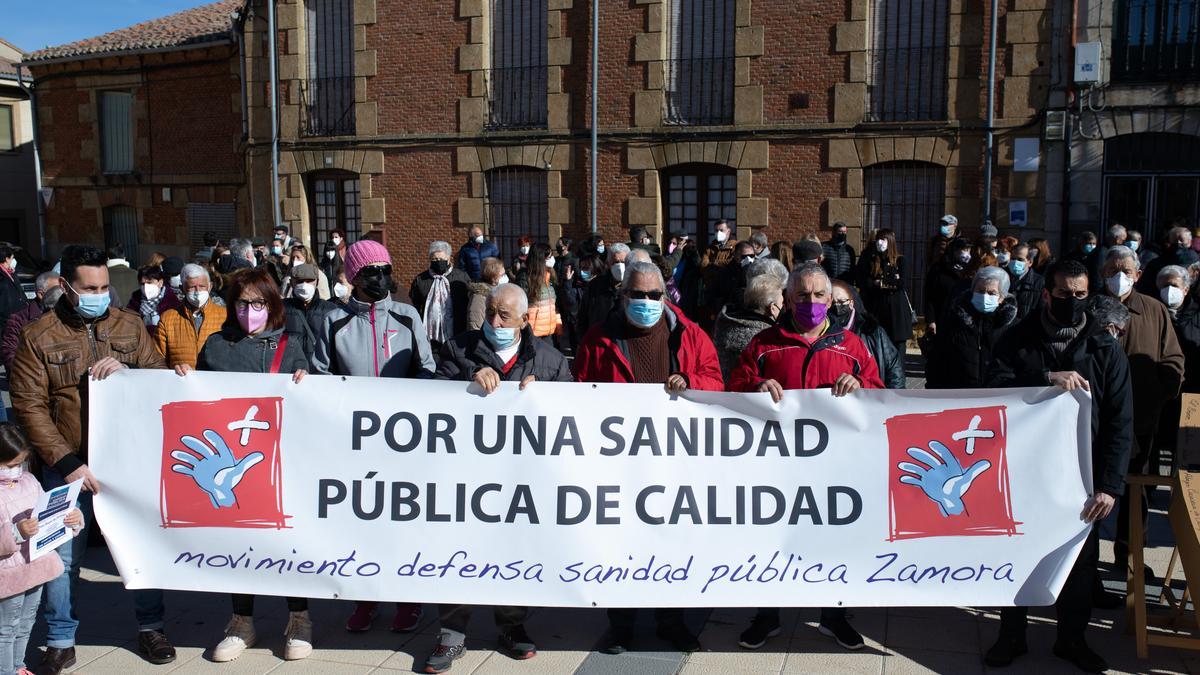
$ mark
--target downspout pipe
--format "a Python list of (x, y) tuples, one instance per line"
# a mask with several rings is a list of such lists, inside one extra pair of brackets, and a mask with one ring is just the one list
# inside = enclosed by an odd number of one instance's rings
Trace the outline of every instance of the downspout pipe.
[(47, 255), (45, 202), (42, 195), (43, 181), (42, 171), (40, 163), (40, 150), (36, 98), (35, 90), (26, 86), (23, 74), (23, 67), (19, 62), (16, 66), (16, 74), (18, 86), (30, 101), (31, 122), (33, 137), (33, 155), (35, 175), (40, 257), (45, 260)]
[(267, 0), (268, 8), (269, 54), (269, 75), (271, 110), (271, 139), (272, 167), (271, 194), (273, 206), (274, 227), (282, 224), (279, 194), (279, 149), (278, 104), (277, 54), (276, 13), (275, 0)]
[(998, 0), (991, 0), (990, 7), (988, 76), (985, 124), (986, 129), (983, 178), (984, 182), (983, 205), (983, 221), (988, 224), (993, 220), (992, 207), (992, 178), (994, 159), (994, 104), (996, 80), (995, 75), (996, 67), (998, 11)]
[(592, 0), (592, 58), (591, 109), (591, 140), (590, 185), (590, 199), (591, 203), (590, 226), (592, 235), (597, 234), (598, 226), (597, 182), (598, 170), (598, 97), (599, 63), (598, 54), (599, 38), (599, 0)]

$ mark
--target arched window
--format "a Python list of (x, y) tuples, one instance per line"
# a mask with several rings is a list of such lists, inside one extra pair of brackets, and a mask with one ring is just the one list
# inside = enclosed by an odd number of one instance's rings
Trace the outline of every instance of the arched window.
[(869, 99), (869, 120), (876, 121), (944, 120), (947, 116), (947, 46), (948, 0), (873, 0), (870, 19), (871, 31)]
[(104, 208), (103, 215), (105, 249), (119, 244), (123, 247), (126, 259), (136, 262), (140, 260), (138, 249), (139, 238), (138, 233), (138, 218), (136, 208), (125, 205), (112, 205)]
[(501, 252), (501, 258), (507, 265), (518, 253), (518, 240), (524, 235), (536, 242), (548, 243), (549, 233), (548, 189), (546, 171), (527, 167), (499, 167), (486, 172), (486, 212), (490, 239), (496, 243)]
[(678, 125), (725, 125), (733, 123), (733, 109), (735, 62), (735, 0), (669, 0), (668, 57), (666, 64), (666, 123)]
[(943, 166), (922, 162), (903, 161), (876, 164), (864, 168), (864, 232), (867, 237), (876, 230), (886, 228), (894, 230), (901, 254), (905, 256), (914, 286), (907, 290), (915, 308), (922, 306), (924, 273), (930, 262), (926, 260), (927, 245), (945, 208), (945, 170)]
[(355, 115), (354, 108), (355, 92), (353, 31), (354, 27), (353, 0), (306, 0), (306, 17), (308, 58), (308, 78), (303, 89), (306, 119), (303, 132), (312, 136), (330, 136), (351, 135), (355, 134)]
[(547, 0), (491, 0), (491, 60), (489, 72), (489, 129), (518, 129), (545, 128), (547, 124), (547, 73), (548, 55), (547, 32)]
[(358, 241), (362, 234), (361, 217), (360, 183), (358, 174), (339, 171), (313, 173), (309, 180), (309, 207), (311, 223), (312, 241), (311, 250), (318, 256), (330, 239), (331, 233), (338, 228), (345, 232), (348, 244)]
[(715, 237), (715, 224), (721, 220), (727, 220), (730, 228), (736, 231), (737, 181), (735, 170), (722, 165), (708, 164), (683, 164), (663, 171), (663, 186), (666, 230), (665, 234), (686, 233), (702, 247)]

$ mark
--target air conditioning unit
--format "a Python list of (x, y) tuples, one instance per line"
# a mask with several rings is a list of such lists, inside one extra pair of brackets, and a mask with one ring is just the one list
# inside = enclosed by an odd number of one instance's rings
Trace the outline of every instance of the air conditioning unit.
[(1074, 83), (1079, 84), (1094, 84), (1101, 81), (1102, 51), (1100, 42), (1077, 43), (1075, 51)]
[(1046, 112), (1044, 131), (1044, 139), (1048, 141), (1064, 141), (1066, 136), (1067, 112), (1062, 110), (1052, 110)]

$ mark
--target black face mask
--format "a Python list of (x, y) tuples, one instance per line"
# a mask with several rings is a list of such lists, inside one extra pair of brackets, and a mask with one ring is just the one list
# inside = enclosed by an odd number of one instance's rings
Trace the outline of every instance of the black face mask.
[(1065, 326), (1075, 326), (1081, 321), (1084, 315), (1087, 300), (1073, 297), (1075, 296), (1061, 297), (1051, 295), (1050, 308), (1050, 316), (1059, 324)]
[(850, 322), (853, 314), (853, 306), (848, 304), (844, 305), (835, 303), (829, 307), (828, 316), (831, 322), (835, 327), (842, 328), (846, 328)]
[(836, 245), (840, 245), (846, 243), (847, 235), (844, 233), (837, 233), (835, 232), (832, 237), (832, 242)]
[(449, 261), (445, 260), (433, 260), (430, 265), (430, 271), (436, 275), (445, 275), (449, 268)]
[(390, 268), (368, 267), (359, 273), (357, 287), (367, 299), (373, 302), (378, 302), (388, 297), (394, 288), (394, 284), (390, 274)]

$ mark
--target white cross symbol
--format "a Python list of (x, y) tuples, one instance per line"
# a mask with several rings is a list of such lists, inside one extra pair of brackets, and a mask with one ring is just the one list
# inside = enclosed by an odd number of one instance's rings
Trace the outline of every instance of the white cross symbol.
[(258, 412), (258, 406), (251, 406), (242, 420), (236, 421), (228, 424), (228, 430), (233, 431), (240, 430), (240, 445), (244, 447), (249, 443), (250, 435), (252, 430), (269, 430), (270, 426), (269, 422), (265, 421), (255, 420), (254, 417)]
[(994, 431), (982, 430), (978, 428), (982, 418), (976, 414), (972, 419), (967, 429), (952, 434), (952, 440), (966, 440), (966, 451), (968, 455), (972, 455), (975, 450), (975, 440), (982, 438), (994, 438), (995, 434)]

